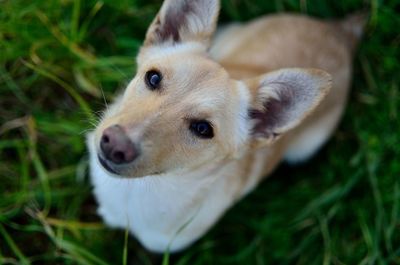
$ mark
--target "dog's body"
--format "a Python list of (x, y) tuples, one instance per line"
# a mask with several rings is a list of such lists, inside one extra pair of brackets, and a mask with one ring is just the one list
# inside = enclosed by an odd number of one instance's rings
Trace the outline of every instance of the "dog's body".
[[(95, 194), (100, 205), (99, 212), (107, 224), (113, 227), (128, 228), (147, 249), (159, 252), (167, 250), (176, 251), (186, 247), (204, 234), (221, 216), (232, 205), (250, 191), (284, 159), (295, 162), (307, 159), (328, 139), (337, 125), (346, 103), (351, 75), (351, 55), (357, 39), (361, 35), (362, 23), (354, 23), (354, 18), (341, 22), (323, 22), (296, 15), (279, 15), (259, 19), (245, 25), (231, 25), (218, 32), (207, 55), (206, 49), (208, 40), (214, 29), (216, 17), (208, 21), (196, 21), (196, 30), (189, 34), (189, 29), (174, 31), (167, 25), (170, 6), (184, 2), (187, 7), (181, 9), (195, 13), (199, 9), (206, 13), (198, 16), (216, 16), (212, 9), (218, 9), (218, 1), (202, 0), (193, 7), (183, 0), (175, 1), (167, 1), (151, 26), (138, 59), (139, 72), (126, 91), (106, 113), (105, 118), (96, 131), (88, 136), (92, 180)], [(134, 165), (134, 169), (106, 162), (99, 163), (99, 142), (103, 141), (105, 129), (114, 124), (122, 124), (129, 139), (151, 137), (140, 146), (146, 153), (146, 148), (157, 148), (158, 154), (151, 156), (151, 165), (146, 162), (146, 155)], [(218, 133), (212, 145), (208, 146), (207, 139), (198, 140), (184, 133), (185, 142), (181, 143), (168, 133), (175, 126), (183, 129), (171, 121), (186, 110), (185, 105), (193, 102), (205, 108), (189, 115), (201, 115), (209, 109), (222, 117), (215, 117), (214, 130)], [(170, 76), (187, 76), (185, 81), (180, 80), (174, 95), (156, 94), (140, 91), (140, 68), (167, 67), (171, 67), (163, 72), (167, 91), (175, 86)], [(286, 67), (318, 68), (326, 71), (332, 75), (333, 85), (330, 91), (329, 76), (322, 71), (293, 69), (276, 71), (258, 78), (253, 77)], [(279, 92), (261, 92), (265, 85), (276, 89), (286, 88), (287, 97)], [(129, 179), (116, 178), (115, 175), (138, 177)], [(192, 25), (189, 16), (184, 23)], [(300, 103), (293, 102), (295, 98), (302, 98)], [(207, 5), (208, 9), (204, 11), (201, 2)], [(246, 81), (232, 81), (228, 78), (233, 78)], [(162, 126), (160, 130), (147, 129)], [(179, 7), (174, 7), (174, 12), (179, 12)], [(296, 84), (296, 90), (288, 90)], [(218, 87), (225, 82), (226, 88)], [(225, 127), (229, 128), (226, 133), (222, 132)], [(294, 112), (286, 114), (292, 107)], [(167, 87), (167, 77), (171, 83)]]

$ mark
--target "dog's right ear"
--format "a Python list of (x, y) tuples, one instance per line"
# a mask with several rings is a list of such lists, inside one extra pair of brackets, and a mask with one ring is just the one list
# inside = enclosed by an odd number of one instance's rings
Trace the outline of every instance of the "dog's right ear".
[(332, 84), (331, 76), (324, 71), (315, 69), (287, 68), (274, 71), (261, 76), (246, 80), (245, 83), (252, 93), (253, 101), (249, 110), (249, 117), (252, 121), (253, 127), (251, 131), (252, 136), (258, 140), (263, 144), (269, 144), (275, 141), (284, 133), (292, 129), (301, 123), (320, 103), (330, 89)]
[(154, 45), (158, 45), (167, 43), (171, 44), (191, 41), (200, 42), (206, 45), (208, 45), (210, 39), (215, 30), (219, 11), (219, 0), (165, 0), (158, 14), (153, 21), (147, 32), (144, 44), (145, 46)]

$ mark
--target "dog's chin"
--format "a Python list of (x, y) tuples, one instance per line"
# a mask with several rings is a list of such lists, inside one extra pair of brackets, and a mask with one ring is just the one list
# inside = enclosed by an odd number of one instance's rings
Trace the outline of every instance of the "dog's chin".
[(164, 174), (164, 172), (158, 171), (149, 171), (147, 172), (139, 170), (136, 170), (130, 167), (118, 168), (114, 166), (109, 164), (106, 160), (99, 155), (98, 156), (98, 160), (103, 169), (112, 177), (117, 178), (128, 178), (126, 179), (141, 178), (147, 176), (159, 175)]
[(114, 169), (111, 165), (109, 165), (107, 161), (99, 155), (98, 156), (98, 161), (99, 161), (101, 166), (109, 173), (111, 173), (115, 175), (120, 175), (120, 171), (119, 173), (118, 170)]

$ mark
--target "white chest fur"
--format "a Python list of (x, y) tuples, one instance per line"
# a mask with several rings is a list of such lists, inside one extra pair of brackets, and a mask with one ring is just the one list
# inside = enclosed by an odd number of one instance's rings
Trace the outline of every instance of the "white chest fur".
[[(145, 247), (153, 251), (162, 252), (166, 250), (177, 251), (192, 243), (205, 233), (228, 208), (234, 203), (238, 188), (234, 186), (235, 181), (231, 179), (234, 175), (236, 164), (232, 163), (211, 166), (207, 170), (202, 166), (201, 171), (188, 174), (170, 174), (151, 176), (135, 179), (121, 179), (111, 176), (100, 166), (96, 156), (90, 155), (91, 177), (95, 195), (99, 204), (98, 212), (110, 227), (127, 228), (134, 234)], [(88, 141), (89, 148), (93, 149), (93, 142), (89, 134)], [(90, 154), (96, 154), (93, 150)]]

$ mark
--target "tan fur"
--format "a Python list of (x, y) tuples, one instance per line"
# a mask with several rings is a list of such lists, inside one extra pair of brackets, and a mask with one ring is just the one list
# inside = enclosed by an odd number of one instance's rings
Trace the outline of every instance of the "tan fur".
[[(215, 37), (207, 54), (207, 44), (215, 26), (217, 11), (209, 18), (205, 17), (195, 18), (196, 23), (189, 22), (193, 17), (186, 18), (185, 22), (196, 27), (186, 27), (167, 40), (164, 35), (156, 35), (167, 11), (175, 2), (167, 1), (150, 27), (145, 42), (138, 56), (138, 72), (123, 94), (113, 105), (95, 131), (94, 137), (89, 139), (91, 154), (99, 152), (99, 140), (105, 128), (115, 124), (122, 126), (133, 142), (140, 144), (141, 154), (132, 166), (121, 169), (121, 175), (115, 177), (155, 179), (163, 198), (160, 202), (151, 197), (148, 201), (157, 201), (157, 207), (174, 208), (175, 213), (164, 217), (158, 237), (154, 225), (146, 233), (145, 223), (139, 228), (133, 226), (132, 231), (147, 248), (156, 251), (163, 251), (182, 223), (195, 211), (198, 216), (181, 234), (181, 240), (171, 246), (171, 250), (178, 250), (191, 243), (207, 231), (212, 224), (236, 201), (251, 190), (285, 158), (295, 161), (307, 159), (327, 140), (337, 125), (347, 100), (351, 73), (351, 46), (346, 40), (345, 27), (339, 23), (324, 22), (298, 15), (277, 15), (261, 18), (244, 25), (235, 24), (226, 28)], [(313, 93), (317, 93), (303, 114), (286, 125), (276, 127), (271, 135), (265, 137), (248, 135), (254, 125), (242, 107), (265, 112), (265, 102), (275, 97), (273, 85), (262, 83), (269, 78), (278, 78), (280, 74), (263, 74), (279, 69), (292, 67), (309, 69), (282, 70), (284, 74), (293, 72), (304, 85), (316, 86)], [(213, 125), (215, 137), (208, 140), (196, 138), (188, 129), (191, 119), (208, 119)], [(156, 91), (149, 90), (144, 81), (145, 73), (155, 68), (163, 74), (162, 86)], [(95, 192), (104, 211), (108, 195), (101, 195), (99, 183), (94, 175)], [(179, 200), (174, 199), (178, 188), (183, 195)], [(108, 222), (116, 226), (125, 226), (117, 220)], [(112, 216), (103, 214), (106, 220), (112, 220)], [(314, 142), (309, 139), (314, 135), (319, 139)], [(109, 204), (113, 211), (119, 206)], [(92, 163), (99, 164), (92, 157)], [(207, 15), (213, 10), (206, 10)]]
[[(333, 130), (344, 108), (347, 98), (351, 73), (351, 49), (343, 39), (342, 30), (338, 25), (324, 22), (298, 15), (276, 15), (259, 19), (249, 24), (241, 26), (235, 25), (233, 29), (226, 31), (227, 36), (217, 36), (211, 52), (214, 58), (219, 61), (232, 76), (239, 79), (248, 78), (266, 72), (285, 67), (310, 67), (322, 69), (330, 73), (333, 80), (333, 86), (328, 95), (323, 102), (303, 124), (291, 132), (282, 141), (289, 142), (309, 127), (323, 119), (325, 114), (335, 109), (339, 109), (338, 115), (332, 118)], [(276, 143), (277, 148), (286, 148), (288, 144), (282, 144)], [(225, 46), (220, 42), (229, 43), (228, 53)], [(235, 36), (245, 36), (240, 39)], [(263, 176), (270, 172), (263, 172)], [(278, 152), (283, 156), (284, 152)], [(219, 56), (220, 52), (224, 56)]]

